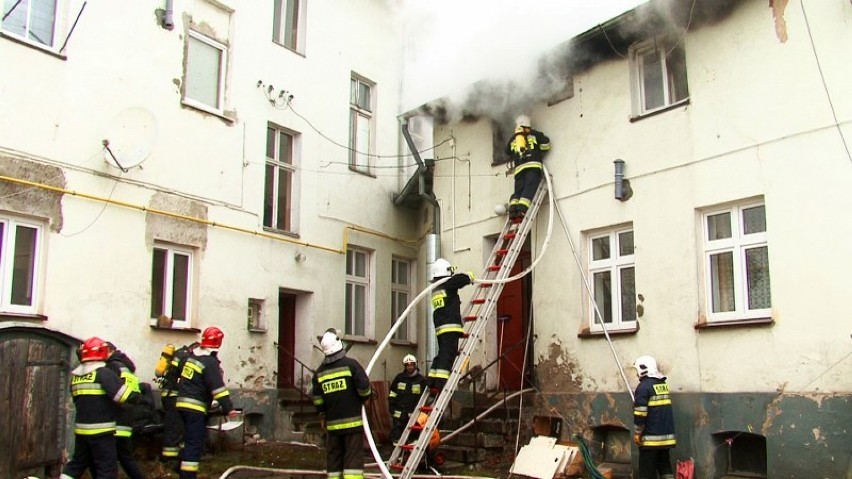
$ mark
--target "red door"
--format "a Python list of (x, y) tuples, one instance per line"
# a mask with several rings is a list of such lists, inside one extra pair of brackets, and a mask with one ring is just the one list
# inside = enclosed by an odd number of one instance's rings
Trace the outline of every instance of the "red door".
[[(524, 363), (525, 343), (528, 321), (527, 313), (528, 309), (527, 292), (528, 276), (506, 284), (497, 303), (497, 332), (499, 363), (498, 361), (499, 377), (499, 387), (504, 390), (516, 391), (522, 389), (522, 383)], [(529, 256), (523, 252), (516, 262), (510, 275), (514, 276), (520, 274), (529, 263)]]
[(294, 387), (294, 379), (295, 359), (294, 361), (295, 347), (296, 294), (279, 293), (279, 302), (278, 367), (277, 388), (282, 389)]

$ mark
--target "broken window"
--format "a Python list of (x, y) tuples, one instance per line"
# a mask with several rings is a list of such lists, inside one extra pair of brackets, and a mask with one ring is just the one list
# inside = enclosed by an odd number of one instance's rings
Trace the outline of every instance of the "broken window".
[(190, 328), (192, 301), (191, 295), (193, 278), (193, 253), (191, 249), (162, 244), (157, 244), (153, 250), (151, 290), (151, 318), (156, 320), (164, 317), (170, 319), (172, 328)]
[(620, 228), (592, 235), (589, 239), (589, 274), (593, 296), (590, 306), (590, 317), (591, 331), (601, 332), (604, 326), (609, 330), (636, 328), (636, 295), (633, 232), (632, 228)]
[(263, 222), (264, 227), (289, 232), (294, 232), (293, 217), (294, 190), (295, 172), (294, 155), (296, 135), (270, 124), (267, 128)]
[(724, 321), (759, 318), (769, 318), (771, 314), (771, 297), (765, 205), (761, 203), (749, 203), (704, 211), (703, 217), (706, 294), (707, 298), (706, 305), (708, 321)]
[(632, 85), (633, 93), (633, 115), (640, 116), (683, 102), (689, 97), (687, 81), (685, 54), (681, 39), (671, 41), (655, 38), (649, 41), (633, 46), (630, 53)]
[(0, 296), (0, 311), (11, 313), (28, 314), (36, 314), (37, 301), (39, 292), (38, 278), (41, 253), (41, 244), (44, 226), (39, 222), (3, 214), (0, 218)]

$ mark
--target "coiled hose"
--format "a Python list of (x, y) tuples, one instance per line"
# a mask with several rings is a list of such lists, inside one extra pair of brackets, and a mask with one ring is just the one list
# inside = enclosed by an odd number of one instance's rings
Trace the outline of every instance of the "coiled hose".
[(578, 445), (582, 455), (587, 475), (591, 479), (607, 479), (597, 468), (594, 462), (590, 451), (584, 440), (580, 434), (574, 434), (573, 436)]

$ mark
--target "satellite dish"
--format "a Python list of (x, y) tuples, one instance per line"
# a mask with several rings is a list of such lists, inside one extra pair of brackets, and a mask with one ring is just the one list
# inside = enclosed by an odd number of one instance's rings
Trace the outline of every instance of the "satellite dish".
[(132, 168), (140, 165), (150, 154), (157, 137), (157, 122), (153, 114), (147, 109), (143, 107), (132, 107), (119, 112), (110, 122), (106, 130), (106, 135), (102, 142), (104, 147), (104, 158), (107, 164), (120, 169), (125, 172)]

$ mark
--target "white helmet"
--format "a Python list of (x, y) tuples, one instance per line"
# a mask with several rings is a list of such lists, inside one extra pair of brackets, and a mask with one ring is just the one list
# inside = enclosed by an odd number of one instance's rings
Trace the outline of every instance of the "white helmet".
[(417, 361), (414, 355), (410, 354), (408, 354), (403, 358), (402, 362), (404, 366), (410, 363), (414, 363), (416, 366)]
[(445, 277), (450, 276), (454, 273), (455, 269), (446, 259), (438, 258), (431, 266), (431, 281), (435, 281), (441, 278)]
[(652, 356), (645, 355), (637, 358), (634, 362), (633, 366), (636, 370), (640, 378), (648, 376), (651, 377), (659, 377), (656, 360)]
[(515, 125), (518, 127), (531, 127), (531, 121), (529, 117), (530, 116), (525, 115), (521, 115), (517, 116), (515, 120)]
[(339, 332), (333, 328), (329, 328), (323, 335), (320, 343), (325, 356), (329, 356), (342, 350), (343, 348), (343, 344), (339, 336)]

